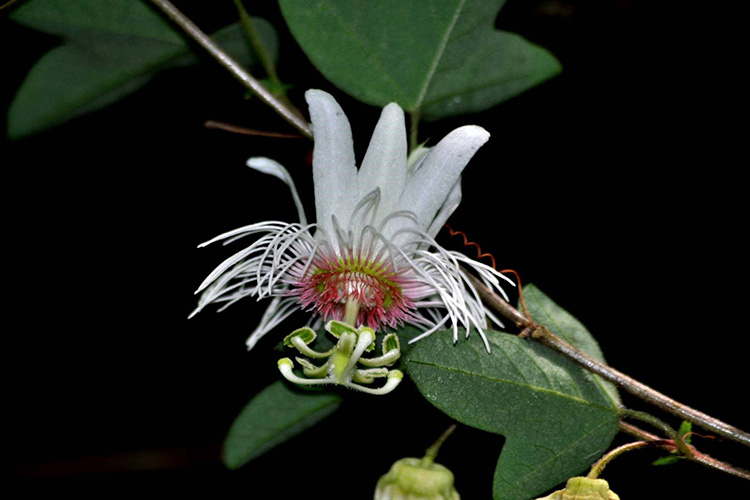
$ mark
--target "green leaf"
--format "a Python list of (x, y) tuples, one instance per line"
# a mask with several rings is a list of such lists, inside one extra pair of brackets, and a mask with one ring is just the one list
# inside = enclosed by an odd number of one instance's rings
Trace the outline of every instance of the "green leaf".
[(236, 469), (317, 423), (335, 411), (340, 405), (341, 397), (327, 392), (303, 392), (291, 388), (281, 381), (276, 381), (255, 396), (243, 409), (233, 423), (225, 440), (222, 459), (229, 469)]
[(682, 457), (672, 455), (674, 456), (667, 456), (656, 459), (651, 465), (657, 466), (661, 466), (670, 465), (676, 463), (680, 461)]
[[(160, 71), (169, 68), (197, 63), (184, 38), (156, 12), (138, 0), (112, 0), (105, 2), (94, 0), (69, 0), (65, 2), (50, 0), (32, 0), (13, 11), (11, 19), (32, 28), (63, 37), (64, 44), (45, 54), (31, 69), (12, 102), (8, 114), (8, 137), (15, 139), (39, 132), (91, 111), (107, 106), (141, 87)], [(221, 30), (214, 35), (214, 40), (241, 62), (249, 64), (254, 61), (239, 22)], [(260, 35), (275, 56), (278, 45), (273, 27), (264, 20), (256, 19)]]
[(687, 444), (691, 444), (692, 438), (692, 422), (688, 421), (683, 421), (680, 426), (678, 430), (679, 434)]
[[(618, 429), (618, 400), (614, 392), (594, 376), (558, 354), (531, 340), (499, 332), (487, 332), (492, 352), (488, 354), (479, 336), (475, 334), (453, 345), (451, 335), (438, 332), (416, 344), (408, 355), (407, 366), (410, 375), (423, 395), (439, 409), (460, 422), (487, 431), (504, 435), (507, 439), (497, 464), (493, 489), (495, 498), (522, 499), (534, 497), (586, 469), (609, 445)], [(586, 351), (598, 350), (594, 341), (581, 325), (534, 287), (530, 285), (525, 287), (524, 296), (533, 318), (540, 322), (542, 313), (551, 328)]]
[[(555, 334), (581, 350), (590, 356), (604, 363), (606, 360), (597, 342), (585, 326), (573, 316), (559, 306), (533, 284), (529, 284), (523, 287), (523, 294), (529, 315), (538, 323), (546, 326)], [(612, 400), (619, 404), (620, 398), (614, 385), (590, 374), (587, 375), (606, 392)]]
[(9, 18), (35, 30), (67, 38), (94, 36), (105, 34), (127, 36), (161, 41), (168, 43), (181, 43), (181, 37), (170, 25), (168, 21), (149, 7), (148, 3), (140, 0), (110, 0), (103, 2), (96, 0), (67, 0), (63, 2), (56, 0), (30, 0), (14, 10)]
[(446, 116), (481, 111), (523, 92), (560, 72), (561, 65), (549, 52), (516, 34), (495, 30), (493, 25), (503, 1), (469, 0), (432, 0), (428, 2), (406, 0), (279, 0), (283, 15), (292, 33), (313, 64), (336, 86), (360, 100), (380, 107), (394, 100), (409, 112), (421, 111), (426, 118), (434, 119)]
[[(691, 444), (692, 436), (692, 423), (689, 421), (683, 421), (678, 429), (678, 433), (683, 439), (686, 444)], [(667, 456), (656, 459), (651, 465), (657, 466), (670, 465), (679, 461), (684, 458), (678, 454), (678, 452), (673, 452), (672, 454)]]

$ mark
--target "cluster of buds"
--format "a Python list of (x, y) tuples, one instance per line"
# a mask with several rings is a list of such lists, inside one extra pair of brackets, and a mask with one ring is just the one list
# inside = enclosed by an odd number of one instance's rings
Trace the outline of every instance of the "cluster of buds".
[[(293, 373), (294, 362), (289, 358), (283, 358), (278, 361), (279, 370), (286, 379), (296, 384), (305, 385), (334, 384), (377, 395), (387, 394), (397, 387), (403, 378), (402, 371), (387, 368), (401, 358), (400, 344), (397, 335), (392, 333), (385, 336), (382, 342), (382, 355), (375, 357), (364, 357), (363, 354), (375, 351), (375, 331), (367, 326), (356, 328), (345, 322), (331, 320), (325, 326), (326, 331), (338, 340), (336, 345), (328, 351), (321, 352), (313, 349), (309, 346), (316, 338), (316, 332), (308, 327), (297, 329), (284, 339), (284, 345), (298, 350), (304, 357), (295, 357), (296, 361), (301, 365), (304, 378)], [(379, 378), (386, 378), (385, 384), (378, 388), (367, 387)], [(312, 360), (327, 360), (321, 365), (316, 365)]]

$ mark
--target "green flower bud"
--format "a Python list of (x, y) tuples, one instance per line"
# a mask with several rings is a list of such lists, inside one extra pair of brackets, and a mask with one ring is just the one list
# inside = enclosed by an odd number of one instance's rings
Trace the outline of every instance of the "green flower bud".
[(573, 477), (568, 480), (565, 489), (556, 491), (550, 495), (536, 500), (619, 500), (619, 496), (610, 490), (607, 481), (600, 479), (593, 479), (585, 477)]
[(394, 463), (389, 472), (380, 478), (376, 486), (374, 500), (460, 500), (460, 496), (454, 487), (454, 475), (449, 469), (428, 459), (410, 458), (403, 458)]

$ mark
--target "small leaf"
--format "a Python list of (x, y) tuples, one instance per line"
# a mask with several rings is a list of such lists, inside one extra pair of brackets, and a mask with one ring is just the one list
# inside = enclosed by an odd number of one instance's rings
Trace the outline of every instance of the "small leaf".
[[(618, 400), (616, 394), (597, 378), (558, 354), (531, 340), (499, 332), (486, 332), (492, 351), (489, 355), (477, 334), (453, 345), (451, 335), (438, 332), (416, 344), (408, 356), (407, 365), (409, 373), (422, 394), (439, 409), (460, 422), (487, 431), (504, 435), (507, 439), (497, 464), (494, 487), (494, 498), (521, 499), (533, 497), (585, 470), (609, 445), (618, 429)], [(524, 298), (535, 320), (542, 321), (536, 314), (544, 312), (550, 328), (585, 350), (595, 348), (595, 342), (580, 324), (531, 285), (524, 288)]]
[[(48, 0), (33, 0), (15, 9), (10, 19), (26, 26), (63, 37), (64, 44), (45, 54), (32, 68), (16, 94), (8, 113), (8, 137), (15, 139), (36, 133), (112, 103), (142, 87), (157, 73), (168, 68), (193, 64), (198, 61), (181, 35), (157, 13), (142, 2), (134, 0), (112, 0), (105, 2), (94, 0), (70, 0), (63, 2)], [(242, 28), (236, 23), (214, 34), (214, 40), (242, 63), (253, 62)], [(278, 46), (273, 28), (265, 21), (257, 19), (259, 32), (275, 55)]]
[(481, 111), (521, 93), (560, 72), (560, 63), (544, 49), (515, 34), (495, 30), (493, 25), (503, 1), (467, 0), (434, 0), (426, 3), (408, 0), (280, 0), (282, 13), (292, 33), (313, 64), (335, 85), (356, 98), (370, 104), (381, 106), (394, 101), (410, 112), (422, 111), (425, 117), (432, 119), (447, 116)]
[[(690, 444), (692, 439), (692, 423), (689, 421), (683, 421), (678, 429), (678, 433), (683, 439), (686, 444)], [(677, 452), (673, 452), (672, 454), (655, 460), (652, 465), (658, 466), (669, 465), (680, 461), (683, 457), (678, 455)]]
[(240, 413), (233, 423), (224, 442), (223, 461), (228, 468), (236, 469), (317, 423), (335, 411), (340, 406), (341, 396), (324, 392), (304, 392), (292, 389), (281, 381), (276, 381), (255, 396)]
[(677, 456), (666, 456), (655, 460), (651, 465), (658, 466), (670, 465), (680, 461), (681, 457)]
[(692, 439), (692, 422), (688, 421), (683, 421), (680, 426), (678, 430), (678, 434), (684, 439), (685, 443), (690, 444)]

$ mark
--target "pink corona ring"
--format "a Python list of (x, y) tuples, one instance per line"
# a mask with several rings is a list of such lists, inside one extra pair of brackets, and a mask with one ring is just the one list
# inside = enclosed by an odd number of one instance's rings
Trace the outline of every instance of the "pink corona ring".
[(356, 304), (356, 316), (353, 326), (368, 326), (376, 331), (388, 326), (394, 328), (403, 323), (416, 320), (412, 313), (418, 300), (428, 292), (409, 269), (399, 271), (389, 260), (379, 260), (372, 256), (355, 256), (351, 254), (341, 258), (331, 255), (319, 255), (315, 257), (309, 271), (301, 274), (299, 280), (294, 283), (289, 296), (299, 296), (303, 309), (317, 313), (326, 319), (344, 320), (346, 304)]
[(443, 249), (433, 238), (460, 203), (460, 176), (465, 166), (490, 135), (479, 126), (458, 127), (432, 148), (419, 148), (407, 157), (404, 112), (394, 103), (384, 108), (360, 167), (356, 167), (349, 121), (333, 97), (317, 89), (306, 92), (314, 136), (313, 179), (317, 222), (309, 224), (290, 175), (284, 167), (269, 158), (253, 157), (246, 162), (251, 168), (278, 177), (289, 186), (299, 215), (299, 223), (268, 221), (249, 225), (220, 235), (200, 246), (220, 241), (226, 244), (253, 236), (253, 242), (221, 263), (196, 290), (202, 294), (194, 314), (212, 302), (227, 306), (245, 297), (270, 298), (270, 303), (259, 324), (247, 341), (248, 348), (298, 310), (312, 313), (311, 320), (339, 320), (354, 326), (382, 330), (410, 323), (424, 330), (414, 341), (439, 330), (452, 329), (455, 342), (460, 327), (478, 331), (489, 349), (484, 333), (488, 320), (499, 325), (499, 320), (484, 307), (476, 290), (462, 273), (468, 268), (489, 287), (504, 295), (500, 281), (511, 282), (497, 271), (460, 253)]

